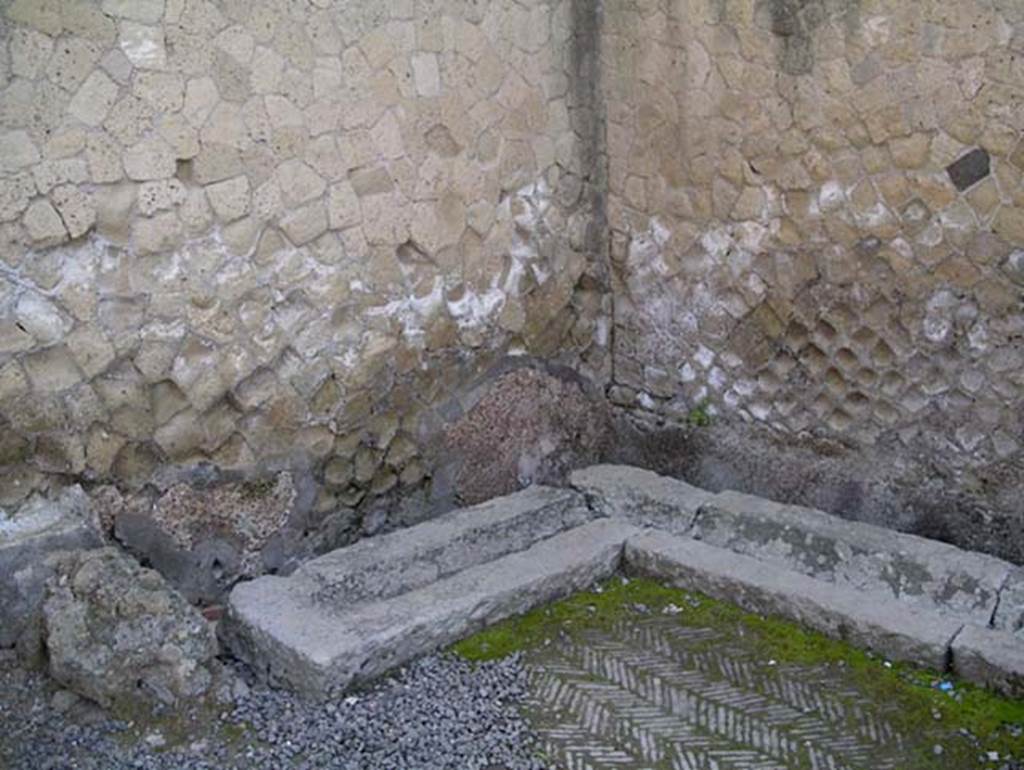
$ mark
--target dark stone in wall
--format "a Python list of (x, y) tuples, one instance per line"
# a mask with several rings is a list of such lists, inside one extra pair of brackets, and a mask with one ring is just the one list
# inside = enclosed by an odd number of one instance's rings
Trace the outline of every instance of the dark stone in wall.
[(978, 147), (948, 166), (947, 171), (953, 183), (959, 191), (964, 191), (989, 176), (991, 169), (990, 157), (987, 151)]
[[(778, 65), (788, 75), (805, 75), (812, 72), (814, 64), (813, 48), (815, 31), (833, 17), (843, 17), (848, 28), (855, 28), (858, 24), (861, 0), (759, 0), (755, 7), (755, 14), (761, 26), (771, 31), (779, 40)], [(715, 13), (719, 16), (725, 16), (716, 6)]]

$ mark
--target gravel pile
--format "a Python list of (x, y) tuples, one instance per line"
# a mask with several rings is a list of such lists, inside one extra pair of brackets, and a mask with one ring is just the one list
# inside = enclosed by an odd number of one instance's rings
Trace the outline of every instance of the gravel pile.
[(0, 661), (0, 768), (43, 770), (60, 768), (117, 769), (283, 768), (406, 769), (457, 768), (461, 770), (543, 770), (534, 738), (516, 710), (526, 691), (526, 674), (518, 656), (476, 667), (452, 656), (433, 656), (419, 661), (365, 692), (336, 695), (321, 703), (308, 702), (290, 694), (252, 685), (246, 670), (235, 668), (219, 704), (186, 713), (132, 722), (118, 720), (55, 686), (42, 674), (25, 671), (10, 660)]

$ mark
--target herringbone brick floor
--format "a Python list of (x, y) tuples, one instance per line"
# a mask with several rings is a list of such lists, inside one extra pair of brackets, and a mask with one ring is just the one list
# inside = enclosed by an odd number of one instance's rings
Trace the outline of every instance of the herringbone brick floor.
[(620, 622), (608, 629), (592, 630), (554, 641), (528, 655), (533, 690), (526, 712), (544, 741), (547, 758), (557, 766), (574, 770), (638, 768), (686, 770), (903, 770), (913, 737), (901, 734), (891, 723), (892, 707), (867, 698), (833, 666), (778, 665), (762, 658), (750, 644), (723, 631), (685, 626), (675, 617), (647, 616)]

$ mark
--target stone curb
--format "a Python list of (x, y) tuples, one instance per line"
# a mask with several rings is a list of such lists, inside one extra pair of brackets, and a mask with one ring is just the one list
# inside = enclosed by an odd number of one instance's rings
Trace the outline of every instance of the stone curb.
[(620, 566), (623, 541), (638, 530), (620, 522), (603, 518), (543, 540), (529, 548), (465, 570), (419, 589), (343, 611), (321, 606), (303, 589), (309, 586), (279, 578), (265, 578), (238, 585), (231, 594), (227, 617), (222, 624), (222, 635), (229, 647), (262, 677), (313, 695), (367, 681), (418, 656), (458, 640), (486, 626), (580, 590), (613, 574)]
[[(1021, 571), (1005, 562), (942, 544), (732, 492), (715, 494), (637, 468), (597, 466), (571, 474), (576, 492), (537, 487), (334, 552), (303, 566), (289, 578), (266, 577), (235, 586), (221, 630), (225, 643), (263, 677), (312, 694), (367, 681), (393, 667), (459, 639), (487, 625), (581, 589), (622, 567), (759, 612), (783, 617), (893, 659), (946, 670), (1015, 698), (1024, 695), (1024, 642), (1010, 633), (986, 628), (1003, 611), (1008, 630), (1021, 610), (1005, 600), (1020, 593)], [(963, 584), (971, 587), (964, 597), (957, 594)], [(958, 600), (941, 607), (941, 598)]]
[(1011, 583), (1018, 590), (1007, 588), (1015, 566), (988, 555), (966, 551), (944, 543), (841, 518), (813, 509), (779, 503), (732, 491), (712, 493), (673, 479), (635, 468), (604, 465), (573, 472), (570, 482), (599, 514), (625, 518), (631, 523), (697, 539), (715, 546), (827, 582), (897, 598), (911, 608), (943, 613), (961, 621), (1013, 630), (1024, 615), (1024, 580)]
[(962, 623), (952, 619), (912, 610), (895, 600), (833, 585), (741, 555), (695, 541), (659, 532), (649, 532), (630, 538), (625, 545), (625, 563), (628, 570), (663, 580), (677, 587), (699, 592), (759, 614), (780, 616), (798, 622), (824, 634), (879, 653), (894, 660), (922, 663), (942, 671), (947, 669), (950, 643), (963, 627)]
[(365, 539), (307, 562), (294, 572), (294, 579), (315, 581), (320, 598), (348, 604), (394, 596), (415, 589), (462, 570), (526, 548), (539, 541), (588, 522), (594, 517), (579, 494), (571, 490), (534, 486), (520, 492), (454, 511), (407, 529)]
[(712, 493), (668, 477), (625, 466), (601, 465), (574, 472), (569, 481), (598, 513), (660, 530), (629, 540), (623, 560), (627, 567), (759, 612), (780, 615), (896, 659), (928, 665), (944, 672), (951, 669), (964, 678), (1012, 697), (1024, 697), (1024, 569), (999, 559), (912, 535), (732, 491)]

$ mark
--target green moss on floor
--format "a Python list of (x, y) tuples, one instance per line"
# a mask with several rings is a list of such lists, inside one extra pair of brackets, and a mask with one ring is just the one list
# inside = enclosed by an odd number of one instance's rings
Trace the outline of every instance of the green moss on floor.
[[(935, 671), (888, 661), (784, 620), (759, 616), (705, 596), (666, 586), (650, 579), (616, 577), (586, 592), (505, 621), (456, 644), (452, 651), (474, 662), (504, 657), (514, 652), (538, 650), (558, 636), (609, 627), (625, 619), (651, 613), (662, 614), (668, 608), (682, 625), (723, 630), (742, 640), (754, 656), (777, 665), (831, 666), (846, 684), (852, 684), (866, 696), (884, 706), (886, 717), (896, 729), (915, 737), (919, 745), (916, 758), (908, 757), (908, 767), (986, 767), (1001, 768), (1003, 761), (988, 762), (987, 752), (996, 752), (1001, 757), (1024, 757), (1024, 701), (1011, 700)], [(945, 748), (941, 762), (929, 752), (937, 743)]]

